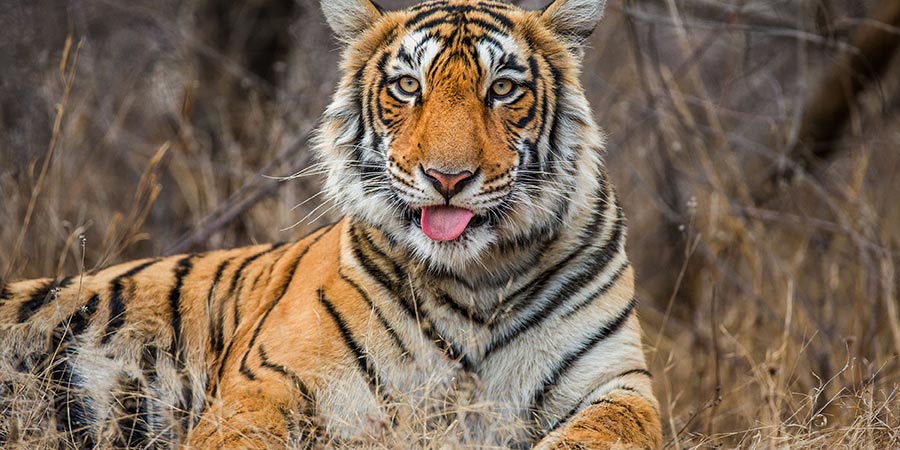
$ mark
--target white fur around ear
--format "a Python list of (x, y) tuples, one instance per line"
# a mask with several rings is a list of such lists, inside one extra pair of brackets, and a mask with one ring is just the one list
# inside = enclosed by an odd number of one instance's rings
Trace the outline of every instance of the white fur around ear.
[(542, 17), (550, 28), (571, 44), (580, 45), (591, 33), (602, 16), (607, 0), (555, 0), (543, 10)]
[(344, 41), (352, 40), (356, 36), (374, 23), (382, 14), (380, 8), (370, 0), (321, 0), (321, 7), (328, 23), (338, 38)]

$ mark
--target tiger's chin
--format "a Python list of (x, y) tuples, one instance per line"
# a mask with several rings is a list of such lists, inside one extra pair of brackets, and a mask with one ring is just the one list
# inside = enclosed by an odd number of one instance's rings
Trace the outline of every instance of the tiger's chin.
[(405, 235), (401, 238), (406, 247), (410, 249), (415, 259), (427, 264), (431, 269), (446, 271), (468, 272), (473, 266), (480, 267), (479, 262), (485, 254), (489, 252), (496, 239), (496, 235), (492, 230), (482, 227), (467, 230), (456, 239), (449, 241), (437, 241), (430, 238), (418, 227), (411, 225)]
[(489, 254), (496, 249), (496, 244), (506, 238), (512, 232), (510, 228), (528, 227), (526, 224), (507, 216), (503, 222), (497, 222), (495, 218), (500, 214), (489, 210), (473, 214), (463, 231), (453, 239), (437, 240), (428, 236), (422, 226), (422, 208), (396, 201), (382, 203), (378, 197), (370, 197), (367, 201), (351, 202), (345, 211), (356, 219), (375, 227), (387, 235), (398, 248), (405, 252), (411, 261), (428, 269), (440, 272), (453, 272), (459, 275), (474, 274), (501, 268), (486, 268), (484, 261)]

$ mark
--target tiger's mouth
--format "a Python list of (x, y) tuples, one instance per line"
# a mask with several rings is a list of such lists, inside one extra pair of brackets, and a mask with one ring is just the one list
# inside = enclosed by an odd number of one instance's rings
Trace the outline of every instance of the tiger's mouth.
[(456, 239), (467, 230), (488, 225), (490, 221), (489, 216), (482, 214), (476, 214), (467, 209), (443, 205), (434, 205), (420, 208), (407, 208), (404, 214), (404, 219), (423, 231), (426, 236), (435, 241), (451, 241)]

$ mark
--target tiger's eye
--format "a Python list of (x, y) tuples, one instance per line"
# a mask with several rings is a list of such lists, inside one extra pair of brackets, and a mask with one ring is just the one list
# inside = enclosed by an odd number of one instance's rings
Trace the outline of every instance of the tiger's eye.
[(403, 93), (407, 94), (412, 95), (416, 94), (419, 90), (420, 86), (419, 82), (415, 78), (408, 76), (404, 76), (398, 80), (397, 84), (399, 88)]
[(508, 95), (512, 92), (514, 86), (512, 81), (505, 78), (494, 81), (491, 87), (492, 94), (498, 97), (502, 97)]

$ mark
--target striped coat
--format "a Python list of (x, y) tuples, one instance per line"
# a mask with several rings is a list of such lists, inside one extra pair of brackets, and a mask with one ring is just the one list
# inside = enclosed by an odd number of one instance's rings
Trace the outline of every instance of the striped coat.
[(641, 346), (641, 332), (635, 312), (634, 274), (625, 252), (626, 223), (602, 162), (603, 141), (577, 80), (581, 45), (603, 8), (599, 1), (558, 0), (543, 11), (524, 11), (503, 3), (437, 0), (398, 12), (384, 12), (367, 0), (340, 0), (322, 3), (330, 24), (346, 43), (342, 80), (324, 117), (317, 144), (327, 194), (344, 208), (347, 217), (296, 242), (130, 262), (89, 274), (4, 284), (0, 297), (0, 444), (73, 448), (296, 448), (388, 446), (395, 448), (657, 448), (662, 441), (657, 407)]

